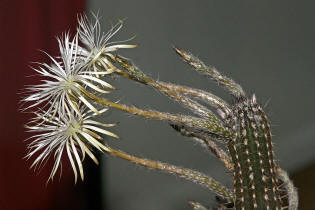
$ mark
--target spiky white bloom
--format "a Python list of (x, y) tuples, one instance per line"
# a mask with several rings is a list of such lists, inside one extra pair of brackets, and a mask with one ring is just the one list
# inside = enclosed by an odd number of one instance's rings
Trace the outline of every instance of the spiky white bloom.
[[(58, 169), (61, 164), (61, 160), (63, 152), (66, 152), (72, 167), (75, 177), (75, 183), (77, 180), (77, 167), (79, 170), (80, 176), (83, 181), (84, 177), (82, 162), (84, 159), (86, 154), (98, 165), (98, 161), (91, 151), (93, 147), (102, 152), (108, 150), (107, 146), (101, 143), (104, 139), (98, 134), (103, 134), (117, 138), (117, 135), (102, 128), (103, 127), (111, 127), (116, 124), (106, 124), (95, 121), (90, 118), (94, 115), (90, 110), (85, 109), (81, 107), (80, 109), (81, 115), (80, 117), (75, 111), (68, 111), (65, 113), (58, 113), (54, 116), (51, 114), (44, 113), (40, 111), (35, 113), (36, 117), (26, 126), (30, 132), (34, 132), (38, 133), (31, 137), (32, 142), (28, 146), (29, 151), (26, 157), (29, 158), (38, 154), (38, 156), (30, 167), (35, 168), (43, 166), (52, 154), (55, 160), (51, 173), (48, 180), (52, 180)], [(39, 124), (38, 118), (43, 119)], [(100, 112), (107, 111), (105, 109)]]
[(79, 38), (83, 45), (82, 49), (80, 51), (80, 57), (85, 65), (92, 69), (96, 72), (100, 70), (106, 69), (107, 71), (112, 72), (113, 70), (113, 66), (108, 58), (115, 58), (111, 53), (121, 48), (135, 48), (136, 45), (119, 44), (126, 41), (108, 42), (122, 27), (122, 21), (119, 21), (116, 25), (112, 26), (110, 30), (106, 33), (102, 32), (101, 31), (100, 17), (98, 15), (92, 14), (95, 20), (95, 23), (89, 20), (86, 15), (83, 15), (78, 18), (78, 22), (79, 26), (78, 25), (77, 31), (79, 35)]
[(39, 74), (44, 77), (41, 84), (31, 86), (26, 89), (31, 94), (22, 100), (26, 103), (31, 103), (25, 109), (37, 106), (41, 104), (47, 111), (47, 113), (58, 112), (65, 112), (65, 110), (71, 108), (75, 110), (79, 113), (78, 108), (78, 102), (81, 101), (92, 110), (96, 113), (98, 112), (94, 107), (85, 97), (83, 93), (86, 89), (88, 87), (101, 93), (109, 93), (103, 88), (109, 88), (114, 89), (114, 87), (106, 82), (96, 77), (95, 75), (105, 75), (109, 73), (105, 71), (96, 73), (90, 71), (78, 62), (78, 56), (80, 49), (78, 45), (78, 38), (77, 34), (70, 42), (69, 34), (65, 34), (62, 40), (58, 38), (60, 53), (60, 58), (54, 58), (48, 55), (52, 62), (51, 66), (45, 63), (39, 65), (38, 69), (33, 68)]

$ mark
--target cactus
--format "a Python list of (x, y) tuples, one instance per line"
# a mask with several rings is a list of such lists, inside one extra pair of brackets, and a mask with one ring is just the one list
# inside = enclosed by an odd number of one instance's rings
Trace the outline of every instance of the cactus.
[[(122, 48), (133, 48), (137, 45), (112, 44), (117, 42), (107, 42), (122, 26), (122, 22), (112, 27), (110, 31), (101, 35), (99, 18), (95, 14), (96, 23), (91, 23), (85, 16), (79, 17), (79, 26), (77, 35), (70, 42), (70, 37), (67, 33), (63, 39), (58, 39), (61, 56), (55, 59), (51, 57), (53, 65), (43, 64), (36, 71), (46, 78), (45, 83), (30, 87), (31, 94), (22, 100), (26, 103), (32, 103), (23, 110), (40, 106), (35, 118), (27, 126), (31, 131), (42, 133), (33, 136), (34, 141), (29, 144), (28, 159), (41, 151), (40, 155), (36, 158), (32, 166), (42, 166), (53, 152), (56, 159), (50, 178), (52, 180), (60, 166), (62, 153), (66, 151), (77, 181), (77, 166), (83, 181), (83, 168), (82, 163), (86, 153), (95, 163), (99, 163), (92, 152), (93, 148), (113, 156), (127, 160), (147, 168), (153, 169), (174, 175), (196, 183), (216, 193), (218, 202), (216, 209), (234, 209), (239, 210), (262, 209), (283, 209), (296, 210), (298, 206), (298, 197), (297, 192), (287, 173), (279, 167), (274, 157), (271, 129), (269, 121), (262, 108), (258, 103), (255, 95), (248, 97), (240, 85), (222, 74), (213, 67), (209, 67), (192, 54), (182, 49), (173, 47), (177, 54), (196, 71), (210, 78), (226, 89), (232, 97), (232, 104), (229, 104), (217, 96), (203, 90), (193, 88), (155, 80), (145, 74), (129, 59), (113, 53)], [(90, 119), (95, 115), (100, 114), (109, 107), (146, 118), (166, 121), (176, 131), (200, 144), (213, 153), (233, 175), (233, 189), (229, 189), (210, 177), (197, 171), (132, 155), (113, 148), (98, 134), (103, 134), (117, 138), (119, 137), (103, 128), (117, 125), (101, 123)], [(196, 116), (160, 112), (155, 110), (145, 110), (132, 106), (128, 106), (102, 97), (97, 93), (109, 93), (104, 88), (116, 89), (101, 79), (110, 74), (115, 74), (154, 88), (190, 110)], [(197, 202), (191, 200), (190, 204), (194, 210), (204, 210), (209, 209)], [(103, 110), (98, 110), (98, 106), (105, 106)], [(211, 110), (217, 110), (217, 115)], [(207, 105), (201, 105), (200, 101)]]
[(226, 118), (226, 122), (236, 135), (234, 139), (229, 140), (228, 145), (228, 149), (233, 161), (234, 165), (233, 175), (234, 181), (235, 205), (237, 209), (280, 209), (281, 207), (280, 193), (278, 187), (276, 175), (275, 164), (273, 156), (273, 151), (271, 141), (270, 127), (266, 117), (261, 108), (256, 102), (255, 95), (251, 100), (245, 99), (240, 99), (240, 101), (234, 105), (232, 114)]
[[(187, 51), (174, 47), (175, 50), (183, 59), (187, 63), (197, 71), (209, 77), (221, 85), (231, 93), (234, 103), (229, 105), (218, 97), (204, 91), (153, 80), (140, 71), (132, 62), (118, 55), (115, 59), (126, 71), (116, 71), (118, 74), (150, 86), (169, 96), (208, 121), (209, 126), (201, 128), (195, 125), (184, 123), (171, 123), (172, 127), (184, 136), (192, 137), (207, 148), (217, 156), (233, 174), (233, 201), (221, 205), (220, 209), (281, 209), (297, 209), (297, 195), (296, 190), (285, 172), (279, 168), (274, 158), (274, 154), (270, 124), (268, 119), (262, 108), (258, 103), (255, 94), (251, 98), (247, 98), (245, 92), (239, 84), (221, 74), (214, 68), (208, 67), (204, 63)], [(192, 97), (207, 103), (216, 108), (220, 119), (213, 113), (195, 101), (190, 101), (182, 95), (184, 95)], [(190, 202), (194, 209), (207, 209), (200, 204), (196, 202)], [(216, 142), (223, 142), (223, 148), (218, 146)], [(223, 197), (223, 200), (227, 201), (228, 197)]]

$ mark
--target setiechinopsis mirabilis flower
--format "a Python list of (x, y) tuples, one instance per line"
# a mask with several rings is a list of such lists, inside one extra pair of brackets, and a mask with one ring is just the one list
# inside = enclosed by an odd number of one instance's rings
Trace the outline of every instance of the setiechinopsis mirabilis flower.
[[(65, 113), (59, 112), (53, 116), (51, 113), (44, 113), (40, 111), (35, 112), (36, 117), (25, 127), (31, 132), (37, 133), (31, 137), (32, 142), (28, 146), (29, 152), (26, 157), (29, 158), (38, 155), (31, 167), (39, 166), (46, 162), (48, 158), (52, 155), (55, 157), (55, 162), (48, 180), (52, 180), (61, 164), (61, 158), (64, 151), (67, 155), (72, 167), (75, 177), (75, 182), (77, 182), (77, 168), (79, 169), (79, 173), (82, 180), (84, 179), (84, 175), (82, 162), (84, 159), (86, 154), (98, 165), (98, 161), (92, 152), (94, 148), (101, 152), (108, 151), (107, 145), (103, 143), (103, 138), (99, 135), (102, 134), (118, 138), (117, 135), (104, 129), (105, 128), (115, 126), (115, 124), (106, 124), (91, 119), (94, 115), (88, 110), (84, 106), (80, 106), (79, 110), (81, 115), (74, 111), (68, 111)], [(105, 109), (100, 111), (103, 112), (107, 110)]]
[(114, 67), (111, 62), (111, 59), (114, 59), (114, 55), (112, 53), (117, 51), (119, 49), (135, 48), (137, 45), (122, 44), (123, 41), (115, 41), (111, 42), (110, 39), (121, 29), (123, 25), (123, 21), (118, 21), (118, 23), (112, 26), (110, 30), (106, 34), (101, 31), (100, 17), (96, 14), (92, 14), (95, 21), (90, 21), (86, 15), (81, 15), (78, 21), (79, 26), (77, 31), (78, 33), (79, 39), (83, 45), (80, 48), (79, 52), (80, 58), (83, 64), (89, 68), (96, 73), (99, 71), (108, 71), (108, 73), (112, 73)]
[[(54, 58), (49, 56), (52, 62), (50, 65), (45, 63), (40, 65), (38, 69), (33, 69), (43, 77), (44, 77), (43, 83), (26, 88), (31, 94), (23, 99), (24, 103), (29, 103), (31, 104), (24, 109), (26, 110), (43, 104), (43, 108), (47, 110), (46, 113), (57, 112), (65, 113), (65, 110), (73, 109), (79, 113), (78, 105), (78, 101), (82, 102), (96, 113), (98, 112), (94, 106), (86, 100), (82, 93), (82, 91), (88, 87), (100, 93), (108, 93), (108, 91), (101, 88), (99, 86), (109, 89), (113, 89), (114, 87), (108, 83), (95, 77), (92, 72), (91, 72), (78, 61), (78, 54), (79, 50), (78, 43), (78, 36), (76, 35), (71, 42), (70, 39), (69, 34), (65, 34), (63, 39), (58, 39), (61, 59)], [(106, 70), (98, 73), (106, 75)]]
[[(79, 20), (78, 32), (71, 38), (69, 32), (57, 39), (59, 46), (60, 55), (56, 57), (52, 57), (46, 53), (51, 60), (51, 64), (43, 63), (38, 63), (38, 68), (33, 68), (39, 75), (42, 79), (40, 84), (28, 86), (26, 90), (27, 96), (22, 99), (23, 106), (22, 111), (33, 111), (35, 117), (25, 126), (29, 131), (36, 134), (30, 138), (32, 141), (28, 147), (29, 151), (26, 157), (30, 158), (38, 155), (31, 167), (39, 166), (45, 163), (49, 157), (53, 154), (55, 161), (52, 171), (48, 180), (52, 180), (60, 166), (62, 154), (66, 153), (73, 169), (75, 176), (75, 181), (77, 181), (77, 167), (79, 170), (81, 178), (83, 180), (83, 169), (82, 162), (86, 153), (95, 163), (99, 163), (93, 154), (93, 147), (101, 152), (108, 151), (107, 147), (103, 142), (103, 138), (98, 134), (102, 134), (118, 138), (117, 135), (104, 129), (104, 127), (110, 127), (116, 125), (93, 121), (91, 118), (98, 114), (101, 114), (109, 108), (104, 107), (99, 110), (94, 102), (88, 99), (88, 94), (106, 94), (115, 89), (112, 85), (100, 78), (102, 78), (114, 72), (109, 61), (104, 62), (111, 53), (116, 51), (120, 48), (134, 47), (134, 45), (112, 45), (108, 42), (113, 35), (118, 32), (122, 25), (113, 27), (106, 35), (99, 36), (100, 24), (98, 19), (95, 15), (96, 21), (93, 26), (88, 20), (84, 14)], [(95, 69), (98, 64), (103, 64), (97, 67), (97, 72)]]

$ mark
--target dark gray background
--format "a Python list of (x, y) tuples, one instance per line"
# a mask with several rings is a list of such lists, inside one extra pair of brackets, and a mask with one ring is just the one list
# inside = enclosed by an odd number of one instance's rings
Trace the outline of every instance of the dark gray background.
[[(127, 18), (124, 27), (113, 40), (124, 40), (136, 34), (136, 39), (130, 42), (140, 44), (137, 49), (119, 51), (121, 54), (131, 58), (146, 73), (161, 80), (208, 90), (229, 101), (228, 94), (211, 82), (191, 70), (171, 49), (172, 44), (189, 50), (206, 63), (213, 66), (242, 85), (249, 94), (255, 93), (260, 103), (264, 104), (270, 100), (266, 108), (272, 124), (277, 157), (282, 167), (292, 172), (311, 164), (315, 159), (315, 129), (314, 92), (315, 88), (314, 57), (314, 39), (315, 35), (314, 24), (314, 1), (180, 1), (145, 1), (101, 0), (89, 2), (90, 11), (100, 11), (104, 25), (109, 26), (110, 21)], [(145, 169), (119, 159), (108, 157), (104, 162), (103, 172), (104, 201), (110, 210), (132, 210), (147, 209), (151, 210), (172, 209), (190, 209), (187, 200), (197, 200), (208, 206), (212, 203), (214, 194), (193, 183), (165, 174)], [(107, 122), (117, 121), (121, 122), (114, 130), (121, 138), (120, 140), (108, 139), (111, 145), (133, 154), (196, 169), (212, 176), (231, 188), (230, 175), (218, 160), (194, 143), (176, 133), (164, 122), (146, 120), (113, 110), (106, 118)], [(123, 79), (119, 79), (112, 83), (120, 90), (111, 95), (112, 98), (121, 99), (121, 103), (170, 112), (189, 113), (179, 105), (152, 89)]]

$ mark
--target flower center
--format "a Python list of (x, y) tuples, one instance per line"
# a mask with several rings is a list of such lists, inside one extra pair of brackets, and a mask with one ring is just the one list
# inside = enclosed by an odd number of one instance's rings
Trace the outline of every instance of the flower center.
[(71, 76), (69, 76), (67, 80), (64, 81), (64, 85), (66, 90), (68, 91), (72, 90), (75, 83), (75, 79)]
[(80, 122), (79, 122), (75, 120), (71, 120), (69, 123), (67, 130), (67, 135), (70, 137), (74, 135), (75, 133), (79, 133), (77, 132), (81, 129), (81, 125)]
[(102, 55), (103, 49), (98, 49), (96, 48), (92, 50), (91, 53), (91, 57), (93, 57), (93, 58), (90, 63), (92, 65), (93, 65), (98, 61), (100, 56)]

